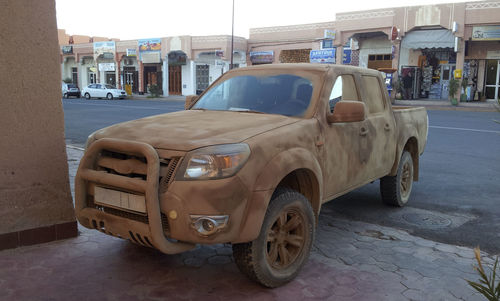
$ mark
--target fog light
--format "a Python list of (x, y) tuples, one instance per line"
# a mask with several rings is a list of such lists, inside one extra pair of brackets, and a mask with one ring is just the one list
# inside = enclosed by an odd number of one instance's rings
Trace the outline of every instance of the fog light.
[(228, 215), (214, 216), (190, 215), (192, 228), (196, 230), (200, 235), (207, 236), (215, 233), (226, 227), (229, 217)]

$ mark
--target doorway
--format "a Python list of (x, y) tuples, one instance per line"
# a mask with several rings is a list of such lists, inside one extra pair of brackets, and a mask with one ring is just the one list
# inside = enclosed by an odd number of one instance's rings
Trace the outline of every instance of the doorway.
[(196, 94), (199, 95), (206, 89), (208, 88), (209, 84), (209, 65), (196, 65)]
[(452, 79), (454, 75), (453, 74), (456, 67), (456, 65), (454, 64), (442, 64), (441, 67), (440, 77), (441, 89), (441, 99), (448, 99), (449, 95), (449, 83), (450, 79)]
[(114, 86), (116, 86), (116, 77), (115, 72), (106, 72), (105, 75), (105, 83)]
[(182, 85), (181, 70), (181, 66), (170, 66), (169, 64), (169, 94), (176, 95), (181, 95), (182, 93)]
[(485, 95), (487, 99), (492, 100), (500, 100), (499, 90), (500, 86), (500, 60), (486, 60), (486, 82)]

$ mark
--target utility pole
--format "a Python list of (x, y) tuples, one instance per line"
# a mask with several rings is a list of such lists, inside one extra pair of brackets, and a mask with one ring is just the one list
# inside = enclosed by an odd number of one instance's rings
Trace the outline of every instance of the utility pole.
[(230, 70), (234, 69), (233, 68), (233, 56), (234, 38), (234, 0), (232, 2), (232, 26), (231, 43), (231, 53)]

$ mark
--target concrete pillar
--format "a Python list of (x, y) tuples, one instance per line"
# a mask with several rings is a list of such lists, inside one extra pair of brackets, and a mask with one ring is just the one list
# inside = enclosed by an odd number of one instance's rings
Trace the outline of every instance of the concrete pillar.
[(122, 89), (122, 87), (120, 79), (121, 71), (120, 73), (121, 65), (121, 56), (117, 55), (115, 57), (115, 77), (116, 85), (118, 89)]
[(142, 61), (139, 61), (138, 64), (139, 64), (138, 77), (139, 84), (139, 88), (138, 90), (140, 95), (143, 95), (144, 93), (144, 78), (143, 80), (144, 72), (144, 66)]
[[(459, 43), (458, 51), (456, 54), (456, 68), (458, 71), (458, 69), (463, 71), (465, 55), (465, 42), (461, 37)], [(460, 79), (459, 78), (460, 83), (459, 88), (456, 95), (457, 98), (460, 102), (461, 86), (462, 88), (461, 83), (463, 79), (464, 78)]]
[(168, 59), (168, 55), (163, 61), (163, 70), (162, 85), (163, 95), (165, 96), (169, 96), (169, 88), (168, 84), (169, 80)]
[(61, 76), (55, 5), (55, 0), (2, 0), (0, 12), (2, 39), (0, 46), (0, 89), (2, 95), (0, 106), (0, 147), (2, 156), (0, 163), (0, 249), (13, 248), (77, 236), (77, 228), (70, 190), (66, 150), (64, 138), (64, 123), (61, 99)]
[(341, 65), (343, 61), (343, 46), (337, 46), (336, 49), (336, 60), (335, 64)]

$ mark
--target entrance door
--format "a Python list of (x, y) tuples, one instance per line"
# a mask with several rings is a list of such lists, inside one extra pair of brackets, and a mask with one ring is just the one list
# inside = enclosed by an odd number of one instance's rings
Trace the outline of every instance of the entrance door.
[(106, 72), (106, 83), (111, 85), (116, 86), (116, 77), (114, 72)]
[(496, 100), (500, 99), (499, 91), (500, 85), (500, 60), (488, 60), (486, 64), (486, 88), (485, 95), (487, 99), (496, 99)]
[(196, 65), (196, 93), (197, 95), (201, 94), (204, 90), (208, 88), (209, 84), (209, 65)]
[(169, 94), (176, 95), (181, 95), (182, 93), (182, 89), (181, 70), (181, 66), (170, 66), (169, 64)]
[(453, 74), (456, 67), (456, 65), (454, 64), (444, 64), (442, 65), (441, 66), (441, 75), (440, 79), (441, 87), (441, 99), (448, 99), (449, 95), (449, 88), (448, 90), (449, 84), (449, 80), (453, 78)]

